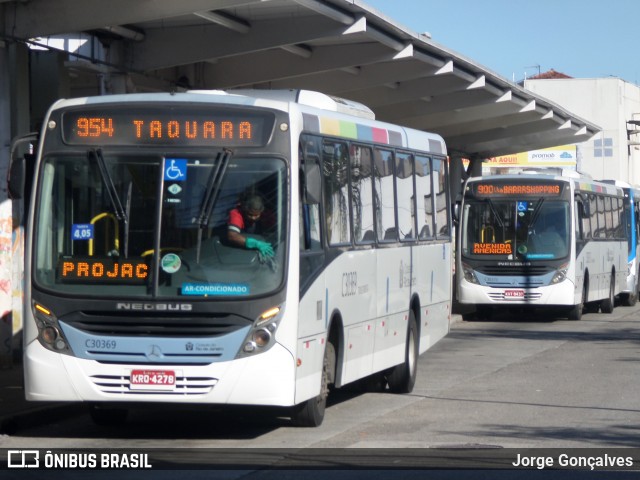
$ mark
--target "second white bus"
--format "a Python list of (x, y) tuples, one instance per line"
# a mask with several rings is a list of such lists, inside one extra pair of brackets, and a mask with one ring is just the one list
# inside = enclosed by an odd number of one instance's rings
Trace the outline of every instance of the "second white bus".
[(612, 312), (616, 298), (626, 287), (627, 267), (627, 231), (624, 224), (624, 195), (622, 189), (615, 186), (597, 182), (574, 172), (566, 175), (530, 174), (502, 175), (471, 178), (465, 184), (458, 231), (457, 278), (457, 293), (460, 304), (476, 305), (476, 316), (490, 317), (494, 310), (518, 307), (561, 309), (570, 319), (579, 320), (584, 311)]

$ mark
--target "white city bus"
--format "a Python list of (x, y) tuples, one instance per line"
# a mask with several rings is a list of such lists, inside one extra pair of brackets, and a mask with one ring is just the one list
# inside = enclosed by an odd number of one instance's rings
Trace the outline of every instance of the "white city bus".
[[(414, 386), (418, 356), (448, 333), (451, 312), (452, 254), (446, 150), (442, 137), (375, 121), (370, 110), (359, 104), (308, 91), (202, 91), (171, 94), (131, 94), (57, 101), (48, 112), (38, 141), (25, 251), (24, 334), (25, 391), (28, 401), (87, 401), (98, 424), (123, 418), (133, 402), (264, 405), (289, 407), (294, 424), (314, 426), (322, 422), (329, 389), (357, 381), (395, 392), (410, 392)], [(265, 229), (248, 236), (269, 244), (274, 253), (235, 247), (227, 241), (229, 211), (250, 195), (259, 195), (264, 203)], [(10, 191), (19, 196), (26, 166), (23, 158), (15, 158), (11, 168)]]
[(616, 297), (625, 289), (627, 273), (627, 233), (624, 216), (624, 195), (621, 188), (592, 180), (573, 171), (561, 175), (528, 173), (470, 178), (465, 184), (460, 216), (457, 245), (457, 293), (460, 304), (476, 305), (476, 316), (489, 318), (494, 310), (518, 307), (562, 309), (570, 319), (579, 320), (585, 310), (612, 313)]

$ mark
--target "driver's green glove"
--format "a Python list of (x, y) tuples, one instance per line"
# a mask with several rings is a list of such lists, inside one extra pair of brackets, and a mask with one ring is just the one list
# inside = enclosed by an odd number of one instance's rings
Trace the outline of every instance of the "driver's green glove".
[(255, 249), (259, 251), (263, 255), (267, 257), (274, 257), (274, 252), (273, 247), (267, 242), (261, 241), (254, 238), (247, 238), (245, 244), (246, 248), (251, 249)]

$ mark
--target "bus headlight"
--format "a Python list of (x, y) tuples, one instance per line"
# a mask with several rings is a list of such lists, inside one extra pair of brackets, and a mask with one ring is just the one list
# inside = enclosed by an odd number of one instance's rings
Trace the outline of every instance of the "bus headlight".
[(261, 328), (254, 331), (253, 336), (253, 341), (258, 347), (262, 348), (269, 344), (271, 339), (271, 335), (269, 331), (265, 329)]
[(284, 311), (284, 305), (271, 308), (265, 311), (256, 319), (243, 344), (242, 348), (238, 354), (238, 358), (240, 358), (264, 352), (270, 348), (275, 344), (275, 335)]
[(554, 285), (560, 283), (566, 279), (566, 276), (568, 268), (568, 263), (565, 263), (558, 268), (553, 277), (550, 284)]
[(470, 283), (476, 284), (480, 284), (472, 268), (466, 264), (462, 263), (462, 267), (464, 279)]
[(49, 350), (61, 353), (72, 354), (71, 350), (58, 324), (57, 318), (50, 309), (34, 301), (33, 306), (33, 312), (35, 321), (38, 331), (38, 339), (41, 345)]

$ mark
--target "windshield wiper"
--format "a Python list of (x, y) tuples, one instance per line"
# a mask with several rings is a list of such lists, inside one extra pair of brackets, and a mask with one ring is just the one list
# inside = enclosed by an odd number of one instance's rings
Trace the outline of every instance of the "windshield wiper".
[(486, 199), (486, 200), (490, 207), (491, 211), (495, 217), (498, 222), (500, 227), (504, 229), (504, 223), (498, 213), (491, 199)]
[(223, 178), (230, 160), (233, 154), (232, 150), (224, 149), (217, 155), (214, 168), (212, 170), (208, 180), (206, 189), (198, 216), (195, 218), (195, 222), (198, 226), (198, 232), (196, 256), (196, 262), (199, 263), (202, 237), (203, 230), (208, 226), (212, 211), (220, 191)]
[(541, 208), (545, 200), (545, 198), (544, 197), (540, 197), (537, 202), (532, 213), (529, 225), (528, 231), (534, 227), (537, 220), (540, 214), (541, 210)]
[[(124, 238), (124, 257), (127, 258), (128, 254), (128, 231), (129, 221), (128, 214), (123, 207), (114, 184), (113, 179), (108, 170), (101, 149), (92, 149), (87, 152), (89, 160), (93, 159), (96, 163), (103, 183), (105, 187), (115, 216), (118, 221), (123, 224)], [(131, 189), (129, 189), (129, 198), (131, 193)]]

